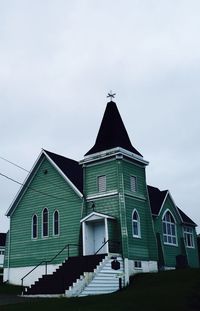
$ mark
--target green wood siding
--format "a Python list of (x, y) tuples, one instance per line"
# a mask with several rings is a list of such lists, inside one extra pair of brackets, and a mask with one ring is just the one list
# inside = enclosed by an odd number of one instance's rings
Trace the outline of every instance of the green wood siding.
[[(45, 159), (39, 168), (30, 185), (23, 196), (18, 206), (11, 217), (12, 218), (10, 231), (11, 235), (10, 248), (10, 267), (14, 267), (35, 265), (44, 260), (49, 260), (59, 252), (67, 243), (80, 244), (80, 224), (82, 200), (66, 182), (49, 162), (49, 161)], [(49, 236), (42, 239), (42, 212), (45, 207), (48, 208), (49, 214)], [(60, 215), (60, 236), (53, 236), (53, 214), (55, 210), (58, 210)], [(38, 238), (34, 240), (32, 238), (32, 218), (33, 214), (38, 214)], [(68, 252), (64, 251), (53, 263), (61, 263), (66, 257)], [(76, 255), (78, 254), (78, 250), (74, 249), (71, 254)], [(45, 170), (47, 170), (48, 174), (44, 174)], [(31, 190), (31, 188), (37, 190), (38, 192)], [(43, 191), (46, 195), (42, 195)]]
[[(141, 201), (133, 198), (127, 197), (126, 200), (127, 225), (128, 236), (129, 254), (129, 259), (142, 260), (157, 260), (157, 247), (152, 225), (152, 221), (151, 216), (149, 212), (148, 201)], [(141, 237), (137, 238), (138, 237), (133, 237), (132, 230), (132, 213), (135, 208), (139, 214), (141, 233)]]
[[(109, 191), (117, 191), (117, 194), (113, 196), (100, 197), (92, 199), (95, 205), (95, 211), (113, 216), (117, 219), (113, 222), (109, 222), (108, 228), (109, 234), (109, 238), (115, 240), (120, 240), (123, 254), (123, 256), (130, 259), (157, 260), (157, 248), (155, 235), (153, 229), (153, 223), (147, 193), (145, 170), (145, 167), (136, 165), (134, 161), (128, 161), (124, 159), (114, 159), (106, 162), (100, 161), (95, 164), (97, 165), (89, 165), (84, 168), (85, 172), (85, 196), (92, 195), (102, 194), (98, 193), (97, 182), (97, 176), (106, 175), (107, 183), (107, 190), (104, 194), (109, 194)], [(133, 238), (132, 233), (132, 212), (135, 207), (140, 215), (142, 236), (142, 239)], [(137, 192), (132, 192), (130, 188), (130, 176), (136, 176), (137, 180)], [(92, 212), (92, 202), (91, 201), (86, 204), (84, 216)]]
[(98, 193), (98, 188), (97, 177), (99, 176), (106, 175), (106, 192), (116, 190), (117, 186), (117, 175), (116, 162), (114, 160), (110, 161), (97, 163), (95, 165), (91, 165), (84, 168), (84, 192), (86, 196), (91, 195)]
[[(175, 267), (176, 265), (176, 256), (181, 255), (186, 255), (188, 260), (188, 264), (192, 267), (198, 267), (198, 258), (196, 242), (196, 235), (194, 231), (195, 249), (190, 249), (186, 247), (185, 246), (183, 238), (183, 225), (181, 221), (181, 219), (169, 195), (168, 196), (161, 211), (159, 216), (154, 218), (154, 225), (156, 233), (160, 235), (161, 247), (160, 252), (162, 248), (164, 260), (164, 265), (170, 267)], [(176, 245), (166, 245), (163, 240), (163, 235), (162, 220), (163, 216), (168, 209), (171, 212), (174, 217), (176, 222), (177, 243), (177, 247)]]

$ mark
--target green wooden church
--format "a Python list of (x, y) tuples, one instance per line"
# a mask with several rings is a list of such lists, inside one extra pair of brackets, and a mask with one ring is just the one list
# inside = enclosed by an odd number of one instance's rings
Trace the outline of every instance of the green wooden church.
[(148, 164), (139, 151), (135, 149), (130, 140), (115, 102), (111, 100), (107, 105), (94, 146), (86, 153), (83, 159), (79, 162), (43, 149), (19, 192), (8, 210), (7, 215), (10, 219), (10, 229), (7, 235), (4, 268), (4, 282), (24, 285), (23, 295), (46, 295), (81, 296), (113, 292), (127, 284), (131, 275), (140, 272), (156, 272), (160, 270), (189, 267), (199, 267), (199, 262), (197, 246), (196, 225), (176, 204), (168, 190), (161, 191), (156, 187), (147, 185), (145, 168)]

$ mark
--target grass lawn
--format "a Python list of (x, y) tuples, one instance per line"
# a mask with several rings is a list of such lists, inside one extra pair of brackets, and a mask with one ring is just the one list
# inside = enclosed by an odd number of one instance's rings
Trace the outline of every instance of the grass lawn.
[[(108, 295), (104, 295), (79, 298), (63, 298), (51, 299), (53, 298), (39, 299), (35, 298), (31, 300), (22, 303), (0, 306), (1, 311), (19, 310), (20, 311), (31, 311), (33, 310), (42, 311), (46, 310), (51, 311), (68, 311), (91, 311), (117, 311), (121, 310), (126, 311), (132, 310), (149, 311), (189, 311), (187, 310), (194, 311), (200, 310), (200, 269), (190, 269), (186, 270), (170, 271), (165, 272), (145, 274), (141, 274), (134, 277), (131, 282), (130, 286), (120, 292), (115, 293)], [(6, 285), (2, 285), (0, 288), (0, 296), (3, 290), (5, 294)], [(7, 288), (7, 293), (11, 293), (11, 287)], [(19, 289), (15, 288), (13, 290), (17, 291)]]

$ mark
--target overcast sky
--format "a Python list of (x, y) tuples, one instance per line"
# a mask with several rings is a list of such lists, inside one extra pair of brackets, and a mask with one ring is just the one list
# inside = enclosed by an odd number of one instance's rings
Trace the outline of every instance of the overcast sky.
[[(150, 163), (147, 169), (147, 182), (162, 189), (169, 189), (177, 205), (200, 226), (200, 147), (199, 143), (200, 127), (200, 17), (200, 0), (162, 0), (100, 0), (0, 0), (0, 156), (30, 170), (35, 161), (43, 148), (76, 160), (81, 160), (86, 152), (93, 146), (106, 105), (107, 100), (106, 95), (111, 90), (117, 93), (115, 100), (133, 145)], [(7, 232), (9, 225), (5, 214), (20, 186), (0, 175), (0, 232)], [(20, 182), (26, 177), (26, 172), (0, 159), (0, 172)]]

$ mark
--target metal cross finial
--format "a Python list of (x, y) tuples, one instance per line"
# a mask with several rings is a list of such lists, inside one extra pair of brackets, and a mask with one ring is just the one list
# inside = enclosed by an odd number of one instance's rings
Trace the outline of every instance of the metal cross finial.
[(109, 94), (108, 92), (107, 99), (109, 96), (110, 100), (111, 102), (114, 97), (115, 97), (116, 93), (112, 93), (112, 92), (111, 90)]

